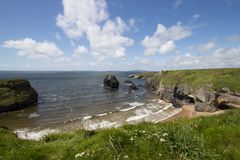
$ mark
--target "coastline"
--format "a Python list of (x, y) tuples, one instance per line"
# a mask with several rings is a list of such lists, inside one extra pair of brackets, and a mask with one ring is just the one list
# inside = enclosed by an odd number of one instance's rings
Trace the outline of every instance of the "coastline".
[[(211, 116), (221, 114), (225, 112), (227, 110), (218, 110), (214, 112), (201, 112), (195, 111), (194, 106), (193, 104), (187, 104), (189, 105), (184, 105), (173, 113), (163, 118), (160, 113), (151, 115), (138, 121), (136, 121), (132, 123), (123, 123), (111, 122), (106, 120), (98, 121), (100, 123), (95, 123), (94, 124), (92, 120), (85, 120), (85, 124), (80, 121), (72, 122), (63, 126), (59, 126), (56, 128), (47, 128), (43, 130), (33, 130), (25, 129), (15, 130), (14, 133), (21, 139), (35, 140), (39, 140), (43, 137), (48, 134), (59, 133), (65, 133), (74, 131), (79, 130), (98, 130), (110, 128), (116, 128), (120, 127), (124, 125), (131, 124), (136, 125), (142, 122), (161, 123), (171, 121), (176, 121), (182, 119), (189, 119), (201, 116)], [(84, 125), (93, 125), (92, 128), (84, 127)], [(164, 103), (164, 101), (158, 100), (160, 103)]]

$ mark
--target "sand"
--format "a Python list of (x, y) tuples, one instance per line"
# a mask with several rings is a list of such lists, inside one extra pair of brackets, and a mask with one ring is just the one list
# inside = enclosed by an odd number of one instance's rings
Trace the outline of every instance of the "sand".
[(221, 114), (225, 112), (225, 110), (218, 110), (214, 112), (201, 112), (195, 111), (194, 106), (193, 104), (190, 104), (182, 106), (182, 111), (180, 111), (180, 112), (165, 120), (163, 121), (170, 121), (179, 119), (190, 118), (202, 116), (209, 116), (214, 115)]

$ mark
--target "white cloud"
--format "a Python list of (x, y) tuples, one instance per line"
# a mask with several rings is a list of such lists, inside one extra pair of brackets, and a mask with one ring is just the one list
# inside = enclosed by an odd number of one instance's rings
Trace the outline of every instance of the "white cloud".
[(191, 54), (192, 53), (186, 53), (185, 55), (181, 56), (176, 56), (172, 62), (171, 65), (174, 66), (181, 67), (179, 68), (184, 67), (193, 66), (199, 63), (199, 59)]
[(17, 54), (20, 56), (25, 56), (30, 59), (48, 59), (51, 57), (58, 57), (63, 56), (63, 52), (54, 44), (56, 43), (45, 41), (41, 42), (37, 42), (34, 40), (30, 38), (24, 38), (26, 39), (16, 40), (10, 40), (3, 42), (3, 47), (8, 48), (16, 49), (18, 50)]
[(217, 47), (217, 44), (214, 42), (209, 42), (205, 44), (200, 44), (197, 49), (198, 49), (198, 51), (202, 52), (207, 51), (213, 49)]
[(82, 36), (85, 33), (89, 26), (105, 20), (108, 18), (108, 14), (106, 10), (107, 6), (106, 1), (104, 0), (63, 0), (63, 4), (64, 10), (63, 14), (59, 14), (57, 17), (57, 25), (63, 29), (67, 35), (71, 38), (78, 38)]
[(215, 50), (209, 54), (200, 55), (200, 56), (193, 55), (189, 53), (182, 56), (178, 56), (174, 58), (170, 64), (171, 66), (179, 69), (180, 68), (213, 68), (236, 67), (240, 67), (240, 48), (220, 48)]
[(240, 42), (240, 35), (231, 35), (227, 37), (226, 36), (226, 40), (229, 42), (233, 43)]
[(86, 47), (79, 45), (75, 50), (73, 56), (73, 57), (77, 58), (81, 56), (83, 54), (84, 54), (88, 53), (88, 49)]
[(176, 0), (174, 3), (174, 8), (176, 9), (182, 4), (182, 0)]
[[(63, 14), (59, 14), (57, 18), (57, 25), (63, 29), (70, 39), (75, 39), (85, 37), (88, 39), (90, 48), (90, 53), (95, 56), (98, 60), (102, 60), (108, 57), (113, 57), (118, 58), (122, 57), (126, 55), (125, 51), (125, 47), (132, 45), (134, 42), (133, 40), (127, 37), (123, 36), (124, 32), (128, 30), (128, 25), (119, 17), (117, 17), (113, 20), (109, 19), (109, 16), (107, 10), (107, 4), (105, 0), (63, 0), (63, 4), (64, 10)], [(133, 25), (132, 21), (129, 25)]]
[(198, 14), (196, 14), (191, 17), (195, 20), (196, 20), (200, 18), (200, 15)]
[(157, 29), (153, 35), (151, 36), (147, 35), (142, 42), (142, 45), (145, 49), (144, 54), (147, 55), (153, 55), (157, 53), (164, 54), (166, 54), (172, 52), (175, 48), (175, 42), (188, 37), (192, 34), (191, 29), (186, 26), (184, 26), (180, 23), (176, 23), (178, 24), (172, 26), (168, 28), (167, 29), (164, 25), (160, 24), (157, 25)]
[(159, 50), (159, 53), (162, 54), (166, 54), (172, 52), (175, 48), (176, 47), (173, 41), (168, 41), (162, 45)]

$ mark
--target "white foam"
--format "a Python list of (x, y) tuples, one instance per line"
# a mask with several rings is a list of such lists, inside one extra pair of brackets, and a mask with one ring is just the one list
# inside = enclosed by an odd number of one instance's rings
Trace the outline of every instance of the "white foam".
[(157, 114), (163, 112), (163, 109), (160, 110), (152, 114)]
[(155, 123), (159, 123), (157, 122), (163, 121), (169, 118), (182, 111), (182, 108), (179, 108), (174, 110), (170, 113), (172, 114), (169, 114), (163, 118), (159, 120), (154, 122)]
[(139, 120), (145, 117), (151, 115), (149, 114), (153, 114), (153, 112), (152, 111), (145, 108), (143, 108), (136, 110), (135, 113), (137, 115), (129, 117), (126, 121), (128, 122), (133, 121)]
[(122, 83), (128, 86), (131, 86), (133, 84), (129, 83)]
[(123, 112), (131, 110), (137, 107), (131, 107), (129, 108), (118, 110), (122, 112)]
[(35, 112), (31, 114), (27, 117), (30, 118), (35, 118), (41, 116)]
[(88, 121), (83, 124), (83, 128), (87, 130), (94, 130), (104, 128), (111, 128), (115, 126), (117, 127), (117, 122), (113, 122), (107, 121), (106, 120), (94, 122), (95, 121), (88, 120), (90, 121)]
[(31, 131), (28, 129), (18, 129), (13, 132), (17, 135), (17, 137), (21, 139), (34, 140), (39, 140), (43, 138), (45, 136), (49, 134), (55, 133), (59, 133), (60, 132), (59, 130), (47, 129), (39, 131)]
[(105, 112), (107, 113), (101, 113), (96, 115), (96, 116), (100, 116), (99, 117), (107, 115), (109, 113)]
[(144, 115), (145, 114), (142, 115), (132, 116), (127, 119), (126, 121), (129, 122), (138, 120), (143, 118), (147, 116), (148, 116), (148, 114)]
[(167, 105), (162, 109), (165, 110), (166, 110), (171, 107), (171, 105)]
[(136, 102), (128, 103), (128, 105), (135, 107), (142, 106), (146, 103), (142, 103), (135, 101)]
[(92, 116), (86, 116), (81, 119), (86, 120), (93, 118), (92, 117)]

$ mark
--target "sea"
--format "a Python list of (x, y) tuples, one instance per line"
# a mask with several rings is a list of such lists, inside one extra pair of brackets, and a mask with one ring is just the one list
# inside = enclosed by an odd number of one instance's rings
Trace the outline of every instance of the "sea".
[[(81, 129), (92, 130), (104, 128), (117, 127), (127, 124), (133, 124), (145, 121), (156, 123), (165, 119), (179, 112), (179, 108), (174, 108), (171, 103), (168, 103), (155, 98), (155, 94), (151, 88), (146, 87), (143, 79), (130, 79), (140, 89), (129, 93), (128, 89), (129, 85), (124, 83), (124, 81), (129, 79), (128, 76), (138, 72), (121, 72), (71, 71), (0, 71), (0, 79), (24, 78), (30, 81), (31, 86), (35, 88), (39, 95), (39, 99), (38, 104), (18, 111), (0, 113), (0, 126), (4, 126), (9, 128), (12, 130), (19, 136), (26, 139), (38, 139), (40, 134), (45, 134), (49, 132), (54, 132)], [(120, 83), (119, 89), (115, 90), (112, 90), (103, 86), (103, 81), (105, 76), (110, 73), (116, 76)]]

